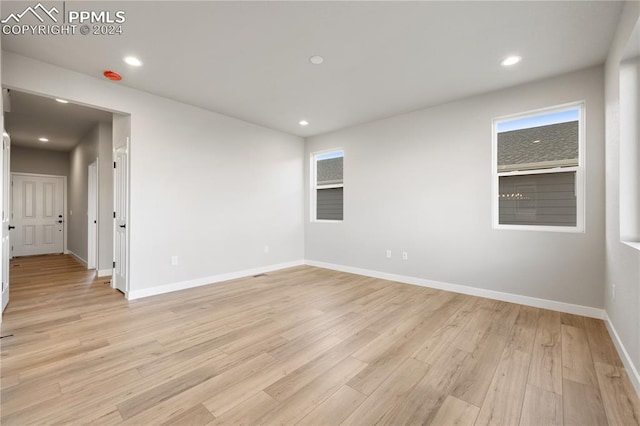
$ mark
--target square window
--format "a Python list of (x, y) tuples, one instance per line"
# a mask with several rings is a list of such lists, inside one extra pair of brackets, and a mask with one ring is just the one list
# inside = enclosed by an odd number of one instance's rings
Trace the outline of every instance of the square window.
[(584, 228), (584, 207), (583, 166), (582, 162), (584, 109), (583, 102), (494, 120), (493, 133), (494, 149), (493, 168), (494, 190), (494, 228), (505, 229), (529, 229), (582, 232)]
[(311, 202), (312, 221), (343, 221), (343, 190), (344, 186), (343, 171), (343, 166), (344, 152), (341, 150), (331, 150), (333, 151), (312, 154), (312, 189)]

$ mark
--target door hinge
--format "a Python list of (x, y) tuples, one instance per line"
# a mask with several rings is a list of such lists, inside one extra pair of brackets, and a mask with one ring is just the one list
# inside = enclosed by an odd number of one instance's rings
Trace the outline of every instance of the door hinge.
[(113, 260), (113, 268), (115, 268), (116, 264), (115, 260), (114, 262)]
[(114, 210), (113, 214), (113, 218), (116, 218), (116, 213)]
[(116, 167), (116, 162), (114, 160), (113, 166), (115, 170)]

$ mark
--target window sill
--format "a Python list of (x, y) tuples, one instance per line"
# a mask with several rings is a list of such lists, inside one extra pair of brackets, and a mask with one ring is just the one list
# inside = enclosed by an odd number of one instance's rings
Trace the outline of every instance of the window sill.
[(309, 222), (314, 223), (341, 223), (344, 221), (342, 220), (312, 220)]
[(564, 233), (585, 233), (584, 229), (579, 227), (557, 226), (531, 225), (516, 225), (498, 224), (493, 226), (493, 230), (504, 230), (527, 231), (549, 232)]
[(621, 241), (622, 243), (639, 251), (640, 251), (640, 242), (625, 241)]

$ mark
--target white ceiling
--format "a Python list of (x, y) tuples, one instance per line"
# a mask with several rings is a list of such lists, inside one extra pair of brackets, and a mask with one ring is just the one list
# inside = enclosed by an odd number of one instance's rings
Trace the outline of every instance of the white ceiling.
[[(310, 136), (492, 90), (604, 63), (622, 8), (622, 2), (608, 1), (508, 2), (328, 2), (205, 2), (170, 1), (160, 2), (93, 2), (66, 2), (67, 9), (126, 11), (123, 36), (2, 36), (3, 49), (101, 78), (102, 72), (109, 69), (123, 74), (122, 84), (300, 136)], [(507, 54), (520, 54), (524, 61), (509, 70), (498, 65)], [(25, 9), (25, 2), (2, 1), (2, 16)], [(121, 62), (124, 55), (137, 55), (145, 65), (135, 69)], [(308, 63), (311, 55), (322, 55), (326, 61), (319, 66)], [(304, 118), (311, 124), (301, 128), (297, 122)]]
[[(5, 128), (10, 135), (12, 145), (40, 149), (62, 151), (69, 151), (96, 125), (101, 121), (109, 123), (112, 119), (112, 113), (70, 103), (66, 104), (57, 103), (54, 99), (37, 96), (16, 91), (10, 91), (11, 111), (5, 113)], [(48, 138), (50, 142), (44, 143), (39, 141), (40, 136)]]

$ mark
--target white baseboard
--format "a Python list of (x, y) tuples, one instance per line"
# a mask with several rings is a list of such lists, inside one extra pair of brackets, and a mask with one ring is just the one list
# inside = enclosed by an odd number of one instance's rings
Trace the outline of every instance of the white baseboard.
[(630, 356), (620, 338), (608, 315), (605, 310), (605, 318), (604, 320), (610, 335), (615, 346), (628, 374), (630, 380), (635, 389), (636, 392), (640, 398), (640, 375)]
[(222, 274), (190, 280), (168, 284), (152, 288), (129, 291), (126, 295), (127, 299), (132, 300), (140, 298), (163, 294), (167, 293), (206, 285), (219, 283), (230, 280), (247, 277), (255, 275), (292, 267), (304, 265), (304, 260), (289, 262), (266, 266), (240, 271)]
[(261, 267), (173, 283), (146, 289), (132, 290), (127, 293), (127, 299), (132, 300), (210, 284), (220, 283), (226, 281), (297, 266), (306, 265), (371, 277), (431, 288), (525, 305), (600, 319), (605, 319), (605, 313), (603, 309), (515, 294), (430, 280), (341, 265), (309, 260), (295, 261)]
[(102, 277), (111, 276), (112, 274), (112, 269), (110, 268), (108, 269), (98, 269), (97, 271), (97, 275), (98, 277)]
[(72, 256), (86, 267), (88, 263), (86, 263), (88, 262), (72, 251), (70, 250), (66, 250), (65, 254), (69, 254)]
[(393, 281), (420, 286), (487, 298), (514, 303), (584, 316), (600, 319), (604, 319), (605, 313), (603, 309), (538, 298), (491, 290), (429, 280), (421, 278), (392, 274), (383, 272), (340, 265), (310, 260), (306, 260), (305, 264), (311, 266)]

